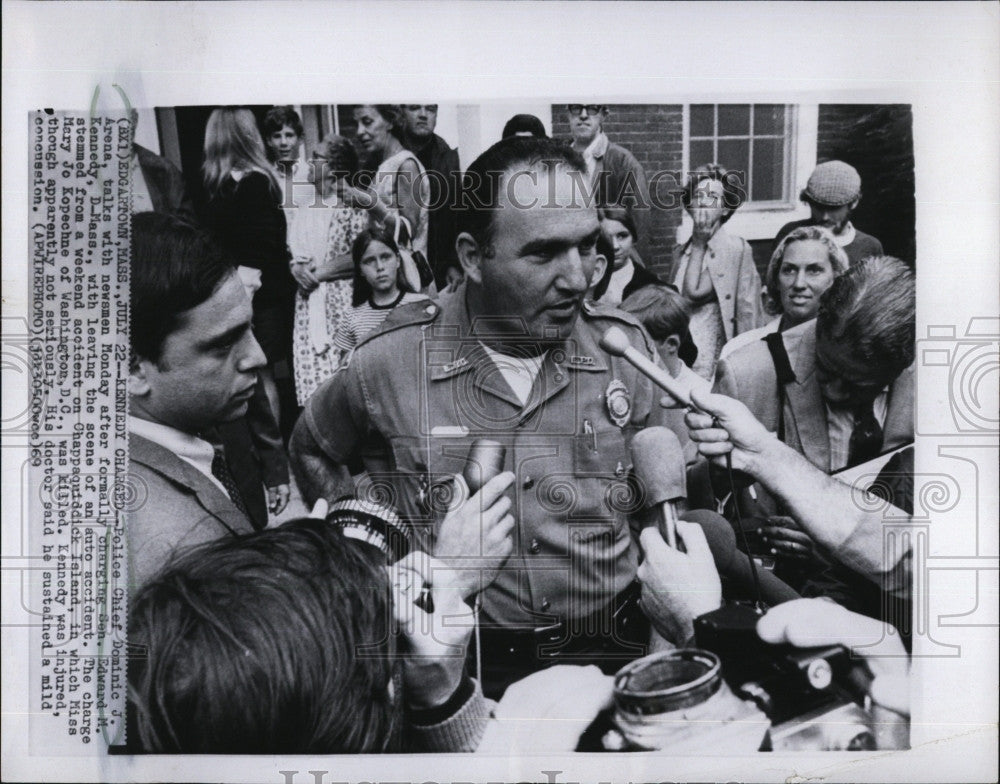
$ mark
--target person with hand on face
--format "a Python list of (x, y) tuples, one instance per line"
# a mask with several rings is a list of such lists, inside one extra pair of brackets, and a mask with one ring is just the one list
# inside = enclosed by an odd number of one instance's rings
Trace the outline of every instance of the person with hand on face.
[(360, 340), (379, 328), (395, 307), (428, 299), (425, 295), (408, 291), (403, 272), (403, 264), (399, 249), (387, 230), (366, 229), (356, 237), (351, 247), (354, 269), (352, 307), (344, 313), (333, 342), (333, 349), (341, 356), (353, 350)]
[(763, 325), (761, 285), (749, 244), (745, 239), (728, 234), (723, 227), (743, 201), (745, 194), (735, 172), (729, 172), (714, 163), (697, 168), (688, 179), (682, 198), (693, 223), (692, 235), (688, 242), (674, 246), (675, 271), (673, 282), (688, 302), (691, 309), (691, 333), (698, 350), (698, 357), (693, 367), (696, 373), (711, 381), (724, 343), (741, 333)]
[[(657, 357), (652, 343), (632, 317), (615, 310), (582, 306), (594, 276), (600, 228), (596, 209), (582, 204), (574, 181), (586, 165), (573, 151), (552, 141), (513, 137), (497, 143), (471, 165), (466, 183), (468, 208), (459, 213), (458, 253), (466, 280), (450, 298), (396, 307), (379, 332), (358, 344), (348, 364), (312, 397), (291, 441), (293, 460), (305, 499), (340, 496), (349, 466), (360, 462), (373, 481), (391, 490), (415, 535), (433, 553), (433, 533), (442, 510), (434, 503), (439, 476), (461, 473), (472, 444), (481, 437), (501, 442), (518, 478), (509, 491), (517, 514), (516, 549), (481, 596), (484, 692), (496, 696), (516, 679), (561, 660), (588, 661), (615, 671), (625, 659), (643, 654), (647, 633), (634, 606), (635, 555), (625, 509), (606, 500), (627, 481), (628, 443), (638, 428), (659, 423), (662, 412), (650, 382), (623, 359), (607, 355), (597, 344), (607, 327), (618, 325), (647, 357)], [(571, 476), (572, 496), (557, 493), (551, 479)], [(569, 564), (564, 570), (537, 569), (539, 561), (556, 557)], [(597, 628), (614, 629), (614, 634), (586, 634)]]
[(770, 334), (783, 331), (816, 317), (819, 307), (820, 297), (832, 284), (835, 277), (847, 269), (848, 259), (829, 231), (818, 226), (796, 228), (780, 242), (772, 255), (765, 277), (765, 284), (768, 295), (766, 309), (777, 317), (763, 327), (740, 334), (726, 343), (719, 357), (720, 361), (746, 345), (763, 339)]
[(810, 208), (810, 218), (789, 223), (781, 228), (775, 238), (776, 246), (792, 231), (802, 226), (819, 226), (831, 232), (836, 242), (844, 251), (851, 265), (866, 258), (884, 255), (883, 247), (878, 239), (855, 228), (849, 219), (861, 199), (861, 179), (856, 169), (843, 161), (835, 160), (818, 164), (812, 172), (800, 197)]
[[(264, 504), (262, 487), (256, 487), (256, 498), (245, 497), (228, 466), (232, 456), (218, 444), (218, 429), (245, 416), (266, 358), (253, 334), (251, 299), (228, 255), (201, 231), (168, 216), (144, 212), (133, 217), (132, 232), (131, 282), (130, 453), (129, 471), (146, 488), (145, 500), (129, 510), (127, 525), (131, 582), (140, 586), (182, 546), (250, 532), (259, 519), (268, 520)], [(269, 489), (283, 494), (281, 506), (288, 501), (287, 477), (284, 486)]]
[(429, 185), (429, 219), (427, 245), (427, 254), (432, 264), (436, 283), (439, 290), (456, 285), (462, 274), (455, 252), (456, 225), (454, 211), (457, 207), (456, 198), (460, 181), (460, 167), (458, 151), (450, 147), (445, 140), (435, 133), (438, 115), (438, 104), (422, 105), (402, 104), (402, 141), (404, 146), (415, 154), (428, 175)]
[(572, 137), (571, 148), (584, 157), (587, 179), (596, 196), (598, 205), (620, 205), (626, 209), (633, 227), (632, 235), (638, 238), (632, 257), (641, 264), (648, 255), (648, 249), (645, 244), (648, 239), (652, 209), (645, 172), (633, 154), (623, 147), (610, 141), (602, 127), (609, 114), (607, 105), (568, 104), (567, 119)]

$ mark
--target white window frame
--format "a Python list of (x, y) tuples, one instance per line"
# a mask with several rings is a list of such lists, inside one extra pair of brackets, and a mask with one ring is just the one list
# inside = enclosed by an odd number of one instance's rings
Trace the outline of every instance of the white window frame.
[[(788, 194), (788, 199), (783, 201), (748, 202), (739, 208), (726, 225), (728, 231), (749, 240), (772, 239), (784, 224), (810, 216), (808, 207), (799, 200), (799, 195), (816, 163), (818, 123), (818, 104), (787, 105), (789, 110), (786, 125), (790, 140), (786, 173)], [(690, 121), (690, 104), (683, 104), (683, 142), (682, 146), (683, 168), (685, 173), (691, 171), (692, 163), (689, 159)], [(677, 233), (677, 242), (684, 242), (690, 237), (692, 226), (690, 217), (684, 209)], [(717, 105), (736, 102), (716, 101)]]

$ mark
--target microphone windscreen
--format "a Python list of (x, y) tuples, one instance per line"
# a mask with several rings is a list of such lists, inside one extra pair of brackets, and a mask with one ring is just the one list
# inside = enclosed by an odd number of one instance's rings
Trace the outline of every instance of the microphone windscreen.
[(729, 522), (719, 514), (710, 510), (702, 509), (693, 509), (685, 512), (680, 516), (681, 520), (698, 524), (702, 528), (719, 572), (724, 575), (728, 572), (735, 555), (738, 551), (735, 533)]
[(617, 356), (624, 356), (625, 352), (632, 346), (626, 334), (620, 328), (612, 326), (608, 329), (599, 340), (599, 346), (608, 353)]
[(643, 506), (647, 508), (665, 502), (687, 497), (686, 474), (686, 465), (683, 450), (677, 437), (670, 429), (660, 426), (646, 427), (636, 433), (632, 440), (630, 449), (635, 474), (643, 502)]
[[(680, 519), (698, 524), (702, 529), (719, 573), (728, 579), (743, 598), (747, 597), (756, 598), (751, 564), (748, 556), (737, 549), (735, 533), (729, 522), (720, 515), (709, 510), (698, 509), (685, 512)], [(759, 567), (756, 571), (761, 593), (760, 599), (767, 605), (771, 606), (802, 597), (793, 588), (768, 570)]]

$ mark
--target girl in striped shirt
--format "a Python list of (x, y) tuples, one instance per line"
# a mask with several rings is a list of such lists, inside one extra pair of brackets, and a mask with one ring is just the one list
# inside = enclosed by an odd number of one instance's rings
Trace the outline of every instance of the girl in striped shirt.
[(381, 229), (367, 229), (356, 237), (352, 246), (352, 256), (354, 265), (353, 306), (343, 314), (334, 339), (334, 348), (343, 354), (349, 353), (366, 334), (379, 328), (388, 316), (391, 310), (400, 305), (427, 299), (425, 295), (410, 291), (405, 283), (400, 253), (391, 233)]

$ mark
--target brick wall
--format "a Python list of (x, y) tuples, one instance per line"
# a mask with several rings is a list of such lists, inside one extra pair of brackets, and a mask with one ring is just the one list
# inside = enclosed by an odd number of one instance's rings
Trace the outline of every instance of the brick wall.
[[(612, 105), (603, 127), (611, 141), (628, 149), (643, 167), (648, 179), (657, 171), (681, 172), (683, 158), (682, 109), (680, 105), (639, 104), (635, 105)], [(676, 188), (676, 178), (672, 176), (661, 179), (658, 189), (659, 200), (664, 206), (676, 201), (677, 207), (658, 209), (654, 206), (651, 224), (651, 236), (645, 239), (649, 250), (646, 260), (656, 273), (667, 275), (672, 265), (671, 254), (681, 216), (679, 200), (670, 196), (670, 192)], [(564, 104), (552, 106), (552, 131), (555, 138), (570, 139), (570, 132)]]
[(915, 235), (914, 165), (911, 106), (907, 105), (839, 105), (819, 106), (817, 161), (842, 160), (856, 167), (862, 179), (862, 199), (851, 220), (856, 227), (879, 238), (886, 252), (914, 265), (916, 256)]

